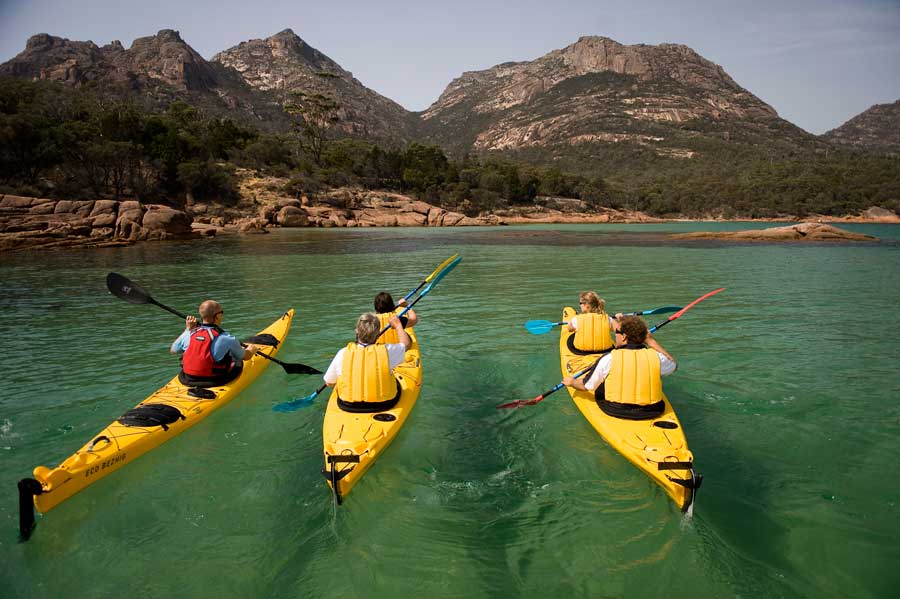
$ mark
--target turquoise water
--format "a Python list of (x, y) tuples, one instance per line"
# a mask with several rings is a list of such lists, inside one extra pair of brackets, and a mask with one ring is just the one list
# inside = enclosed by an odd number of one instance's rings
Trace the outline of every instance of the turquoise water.
[[(289, 230), (266, 236), (141, 245), (125, 248), (0, 256), (0, 332), (6, 342), (0, 391), (0, 582), (3, 597), (104, 597), (129, 589), (136, 596), (451, 597), (888, 597), (897, 594), (900, 526), (900, 417), (897, 331), (900, 326), (900, 226), (841, 225), (883, 238), (879, 244), (809, 246), (668, 241), (663, 233), (768, 226), (763, 223), (668, 223), (653, 225), (587, 225), (461, 229)], [(165, 382), (178, 368), (167, 347), (183, 325), (158, 307), (128, 305), (105, 292), (105, 274), (114, 270), (141, 282), (158, 301), (187, 312), (207, 296), (224, 303), (226, 328), (240, 335), (252, 334), (292, 306), (298, 313), (279, 358), (322, 367), (351, 335), (356, 317), (382, 288), (401, 296), (455, 251), (464, 261), (417, 306), (425, 381), (420, 400), (400, 436), (338, 509), (320, 473), (323, 396), (312, 406), (290, 414), (272, 412), (273, 405), (316, 389), (319, 378), (287, 375), (275, 364), (234, 402), (188, 431), (45, 514), (29, 542), (19, 543), (16, 484), (38, 464), (55, 465)], [(656, 337), (679, 361), (679, 371), (664, 381), (705, 481), (692, 519), (687, 521), (662, 491), (600, 440), (563, 391), (518, 411), (496, 411), (499, 402), (535, 396), (560, 381), (556, 335), (530, 336), (521, 325), (526, 319), (556, 320), (582, 289), (596, 289), (616, 311), (682, 304), (722, 285), (728, 288), (660, 331)]]

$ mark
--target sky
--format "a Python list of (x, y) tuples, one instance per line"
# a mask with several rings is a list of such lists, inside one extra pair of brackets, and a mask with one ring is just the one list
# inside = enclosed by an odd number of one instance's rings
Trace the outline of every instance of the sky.
[(840, 125), (871, 106), (900, 100), (900, 0), (629, 0), (553, 0), (478, 0), (344, 0), (337, 2), (294, 0), (0, 0), (0, 64), (22, 51), (29, 36), (42, 33), (103, 45), (117, 39), (128, 48), (135, 38), (152, 35), (161, 29), (172, 29), (205, 58), (247, 40), (265, 38), (288, 28), (353, 74), (361, 83), (412, 111), (425, 110), (454, 78), (466, 71), (482, 70), (507, 61), (529, 61), (576, 42), (580, 36), (604, 36), (624, 44), (684, 43), (723, 68), (740, 85), (775, 108), (781, 117), (812, 133), (821, 134)]

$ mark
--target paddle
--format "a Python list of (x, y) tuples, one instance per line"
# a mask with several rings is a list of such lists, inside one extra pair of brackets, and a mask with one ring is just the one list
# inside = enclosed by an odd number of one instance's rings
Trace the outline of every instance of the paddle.
[(406, 295), (403, 299), (408, 300), (425, 285), (430, 282), (432, 278), (446, 267), (452, 262), (458, 258), (458, 252), (442, 263), (429, 275), (413, 290)]
[[(150, 304), (155, 305), (185, 320), (187, 316), (153, 299), (147, 291), (127, 278), (111, 271), (107, 276), (107, 287), (110, 292), (117, 297), (133, 304)], [(266, 354), (259, 352), (255, 354), (282, 366), (287, 374), (322, 374), (322, 371), (301, 363), (287, 363)], [(267, 337), (262, 335), (249, 338), (245, 341), (262, 345), (277, 345), (277, 339), (271, 335)], [(256, 339), (254, 342), (249, 339)], [(271, 343), (272, 339), (276, 343)]]
[[(421, 292), (398, 316), (402, 316), (420, 300), (428, 294), (438, 282), (453, 270), (462, 259), (457, 254), (449, 261), (445, 261), (438, 270), (434, 272), (427, 278), (434, 278)], [(295, 411), (300, 408), (311, 405), (315, 399), (328, 385), (323, 383), (319, 388), (309, 395), (280, 403), (273, 407), (274, 411), (286, 413)], [(379, 333), (378, 338), (391, 327), (388, 325)]]
[[(526, 405), (534, 405), (565, 386), (562, 381), (550, 389), (532, 399), (524, 400), (516, 400), (498, 405), (497, 409), (516, 408)], [(719, 288), (704, 295), (695, 300), (659, 324), (648, 330), (652, 333), (680, 317), (694, 306), (705, 299), (725, 290), (725, 288)], [(599, 362), (598, 358), (590, 367), (583, 370), (574, 375), (574, 378), (578, 378), (593, 370)]]
[[(524, 323), (525, 328), (531, 333), (537, 335), (548, 333), (554, 327), (569, 324), (566, 322), (553, 322), (546, 320), (531, 320)], [(678, 306), (667, 306), (648, 310), (623, 313), (623, 316), (630, 315), (635, 315), (640, 316), (673, 312), (683, 309)]]

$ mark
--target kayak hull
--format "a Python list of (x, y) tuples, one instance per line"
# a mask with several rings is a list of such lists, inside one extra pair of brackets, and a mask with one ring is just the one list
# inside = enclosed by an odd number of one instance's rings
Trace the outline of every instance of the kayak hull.
[[(127, 426), (116, 420), (102, 430), (80, 449), (53, 469), (42, 466), (36, 467), (33, 472), (34, 506), (40, 512), (45, 513), (75, 494), (123, 467), (199, 422), (229, 402), (256, 379), (271, 361), (259, 356), (255, 356), (244, 363), (242, 372), (237, 379), (226, 385), (208, 389), (215, 397), (203, 398), (189, 394), (189, 388), (180, 383), (177, 376), (136, 406), (161, 405), (176, 409), (181, 417), (163, 426)], [(288, 333), (293, 316), (292, 308), (260, 333), (270, 333), (281, 343)], [(273, 357), (278, 351), (278, 347), (264, 346), (261, 351)], [(210, 395), (194, 390), (196, 395)]]
[[(684, 432), (671, 404), (664, 395), (665, 409), (660, 416), (645, 420), (629, 420), (609, 416), (600, 409), (592, 391), (583, 391), (567, 387), (573, 401), (581, 413), (606, 442), (661, 487), (680, 509), (687, 510), (692, 504), (696, 488), (702, 478), (693, 472), (693, 456), (688, 447)], [(563, 376), (573, 375), (591, 366), (601, 356), (597, 355), (578, 355), (571, 352), (567, 345), (568, 336), (572, 334), (563, 326), (560, 337), (560, 357)], [(566, 307), (563, 312), (563, 321), (567, 321), (576, 314), (574, 308)]]
[(322, 473), (331, 488), (336, 501), (340, 503), (396, 437), (416, 403), (421, 390), (422, 368), (419, 348), (414, 329), (406, 328), (412, 343), (405, 355), (405, 360), (393, 370), (401, 389), (400, 399), (393, 408), (375, 413), (353, 413), (344, 411), (338, 406), (336, 386), (332, 391), (326, 409), (323, 425), (323, 442), (324, 464)]

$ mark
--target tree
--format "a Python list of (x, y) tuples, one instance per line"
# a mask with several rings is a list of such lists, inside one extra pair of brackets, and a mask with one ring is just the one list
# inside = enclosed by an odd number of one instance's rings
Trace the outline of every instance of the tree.
[(295, 91), (291, 93), (295, 100), (285, 106), (285, 111), (289, 114), (298, 118), (293, 127), (298, 135), (298, 142), (301, 150), (311, 156), (318, 167), (323, 165), (322, 157), (327, 146), (331, 139), (330, 132), (331, 125), (338, 121), (338, 114), (339, 104), (333, 99), (320, 93), (308, 93), (301, 91)]

